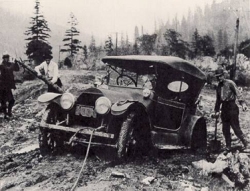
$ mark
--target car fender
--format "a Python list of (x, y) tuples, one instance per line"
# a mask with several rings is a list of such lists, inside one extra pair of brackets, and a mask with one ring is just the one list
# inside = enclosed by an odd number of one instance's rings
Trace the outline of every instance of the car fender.
[(184, 131), (183, 130), (180, 134), (181, 138), (180, 139), (184, 145), (190, 147), (192, 142), (192, 138), (193, 132), (195, 127), (200, 128), (205, 128), (205, 132), (206, 130), (206, 121), (204, 117), (192, 115), (188, 115), (184, 121), (184, 123), (182, 124)]
[(124, 114), (128, 109), (129, 107), (135, 103), (135, 101), (125, 100), (127, 101), (120, 101), (113, 104), (111, 108), (111, 114), (116, 116)]
[(57, 99), (63, 95), (61, 94), (49, 92), (44, 94), (43, 94), (38, 97), (38, 101), (41, 103), (48, 103)]

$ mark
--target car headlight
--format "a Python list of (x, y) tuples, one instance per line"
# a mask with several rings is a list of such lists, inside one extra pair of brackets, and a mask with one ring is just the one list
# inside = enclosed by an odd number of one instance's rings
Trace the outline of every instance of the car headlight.
[(70, 93), (65, 93), (61, 96), (60, 103), (62, 108), (66, 110), (68, 110), (72, 108), (74, 104), (75, 100), (74, 96)]
[(143, 93), (143, 97), (145, 98), (149, 98), (151, 93), (151, 91), (150, 90), (146, 88), (147, 89), (144, 89), (142, 93)]
[(95, 110), (97, 113), (102, 115), (108, 113), (111, 107), (111, 102), (108, 98), (104, 97), (101, 97), (97, 99), (95, 103)]

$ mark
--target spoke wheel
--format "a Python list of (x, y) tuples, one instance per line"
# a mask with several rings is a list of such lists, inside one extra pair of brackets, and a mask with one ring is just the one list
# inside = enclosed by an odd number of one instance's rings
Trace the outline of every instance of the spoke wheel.
[[(56, 136), (55, 132), (51, 130), (45, 129), (47, 128), (40, 127), (39, 140), (39, 145), (41, 154), (44, 155), (51, 153), (53, 153), (57, 150), (61, 149), (64, 147), (64, 143), (63, 138), (60, 134)], [(56, 123), (56, 120), (55, 111), (49, 107), (45, 110), (45, 113), (43, 114), (41, 123), (45, 123), (54, 124)]]
[(133, 111), (132, 113), (128, 114), (128, 115), (124, 121), (121, 128), (117, 144), (118, 149), (117, 150), (117, 155), (118, 159), (125, 159), (129, 156), (134, 154), (136, 143), (135, 131), (133, 125), (135, 114)]
[(54, 138), (52, 133), (47, 131), (46, 130), (41, 128), (40, 130), (39, 139), (39, 143), (40, 151), (42, 155), (45, 155), (49, 153), (53, 153), (55, 150), (57, 144), (55, 138)]

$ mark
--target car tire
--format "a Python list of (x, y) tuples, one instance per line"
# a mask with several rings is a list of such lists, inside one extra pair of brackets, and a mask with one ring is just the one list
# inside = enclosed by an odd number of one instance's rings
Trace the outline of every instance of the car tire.
[(132, 113), (129, 113), (123, 122), (121, 128), (118, 139), (117, 146), (117, 156), (118, 160), (124, 160), (128, 158), (128, 157), (132, 152), (134, 144), (136, 144), (134, 137), (135, 128), (134, 130), (133, 124), (135, 117), (135, 112), (130, 112)]
[[(56, 148), (58, 150), (63, 148), (64, 144), (63, 138), (62, 140), (60, 137), (60, 139), (55, 136), (54, 132), (45, 128), (41, 127), (40, 126), (40, 131), (38, 139), (39, 139), (39, 146), (41, 155), (46, 155), (55, 152)], [(51, 107), (48, 107), (45, 111), (42, 117), (41, 123), (45, 123), (54, 124), (56, 123), (52, 116), (52, 111)]]
[(192, 137), (191, 148), (192, 151), (199, 154), (205, 154), (207, 150), (207, 135), (206, 128), (203, 128), (196, 126), (193, 131)]

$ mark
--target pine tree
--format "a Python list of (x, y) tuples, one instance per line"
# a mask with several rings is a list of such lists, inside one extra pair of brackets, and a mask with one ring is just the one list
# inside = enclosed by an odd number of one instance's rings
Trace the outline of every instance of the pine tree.
[(227, 47), (228, 45), (228, 35), (226, 29), (223, 34), (223, 43), (224, 47), (223, 48)]
[(83, 47), (83, 51), (84, 59), (86, 60), (88, 58), (88, 54), (87, 47), (85, 44)]
[(133, 46), (133, 53), (131, 54), (135, 55), (139, 55), (140, 54), (139, 47), (136, 41), (135, 44)]
[(131, 52), (131, 46), (129, 41), (128, 34), (126, 34), (125, 46), (124, 51), (124, 55), (129, 55)]
[(218, 32), (217, 36), (217, 40), (218, 44), (217, 45), (218, 51), (222, 50), (224, 48), (223, 41), (223, 34), (221, 28)]
[(52, 54), (52, 48), (49, 44), (47, 40), (50, 36), (48, 33), (50, 30), (44, 17), (40, 12), (40, 4), (39, 0), (36, 0), (35, 11), (35, 16), (31, 18), (31, 27), (28, 27), (28, 29), (25, 33), (25, 35), (30, 36), (25, 40), (29, 41), (27, 44), (26, 56), (27, 55), (29, 59), (33, 59), (35, 62), (35, 64), (38, 64), (43, 61), (45, 57), (49, 55), (51, 56)]
[(164, 36), (167, 42), (167, 46), (163, 48), (164, 52), (163, 54), (167, 55), (171, 55), (180, 57), (185, 58), (187, 51), (187, 43), (181, 39), (181, 34), (172, 29), (167, 29), (165, 33), (164, 32)]
[(97, 57), (98, 53), (96, 45), (94, 36), (92, 34), (90, 44), (88, 48), (89, 48), (89, 53), (90, 51), (91, 56), (96, 57)]
[(134, 39), (135, 43), (139, 37), (139, 30), (137, 26), (135, 28)]
[(147, 55), (151, 55), (154, 50), (154, 47), (157, 36), (157, 34), (154, 34), (150, 35), (146, 34), (144, 35), (143, 35), (138, 39), (140, 44), (140, 48), (141, 48), (143, 53)]
[(124, 36), (123, 38), (123, 33), (121, 33), (121, 37), (120, 46), (120, 54), (118, 55), (124, 55), (125, 45)]
[(89, 50), (92, 54), (93, 53), (96, 51), (96, 46), (94, 37), (92, 34), (91, 39), (91, 41), (89, 46)]
[(188, 40), (188, 24), (186, 19), (183, 15), (180, 28), (180, 33), (181, 33), (184, 40)]
[(201, 36), (199, 34), (197, 29), (196, 28), (192, 36), (192, 40), (191, 45), (192, 53), (191, 57), (194, 58), (197, 56), (200, 56), (201, 54)]
[(63, 40), (65, 48), (64, 48), (59, 51), (64, 52), (68, 52), (72, 58), (75, 54), (77, 54), (78, 51), (84, 47), (80, 46), (81, 41), (76, 38), (78, 35), (79, 37), (80, 32), (76, 29), (76, 24), (77, 26), (78, 22), (76, 18), (72, 12), (70, 15), (70, 21), (68, 23), (70, 24), (70, 28), (66, 30), (65, 34), (65, 38)]
[(203, 56), (214, 56), (215, 54), (215, 49), (214, 47), (212, 38), (208, 35), (204, 35), (206, 36), (202, 36), (200, 40), (201, 47), (201, 51)]

